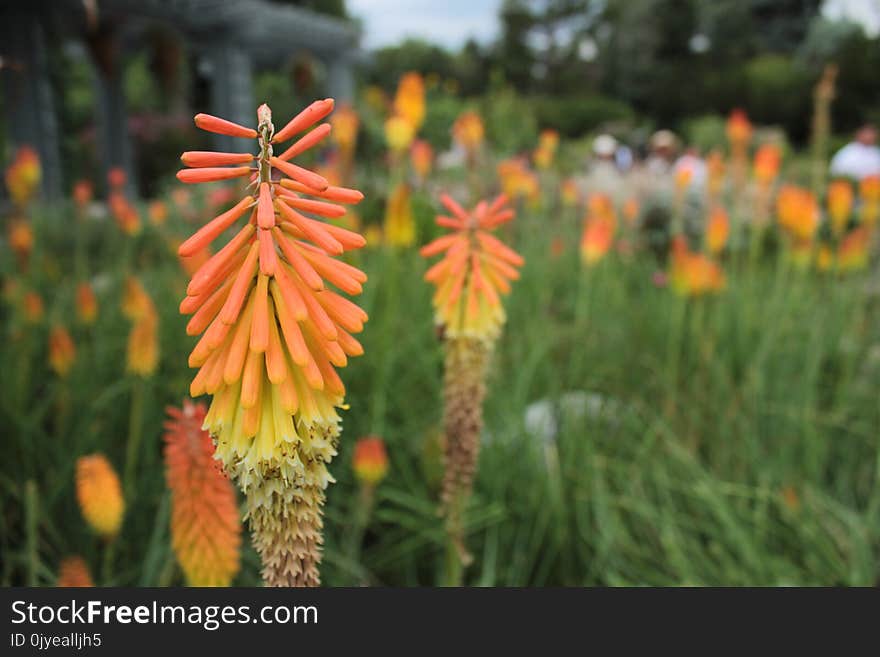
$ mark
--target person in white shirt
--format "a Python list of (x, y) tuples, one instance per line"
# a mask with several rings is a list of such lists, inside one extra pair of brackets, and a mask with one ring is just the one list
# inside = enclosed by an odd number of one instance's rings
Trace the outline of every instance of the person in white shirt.
[(849, 177), (859, 181), (870, 176), (880, 176), (880, 149), (877, 145), (877, 130), (873, 125), (867, 124), (856, 132), (854, 140), (839, 150), (833, 157), (830, 164), (830, 172), (832, 176)]

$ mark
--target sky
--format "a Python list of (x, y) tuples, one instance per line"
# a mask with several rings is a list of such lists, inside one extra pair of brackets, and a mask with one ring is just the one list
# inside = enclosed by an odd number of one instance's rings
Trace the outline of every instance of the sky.
[(497, 13), (502, 0), (347, 0), (346, 6), (350, 14), (362, 19), (364, 24), (364, 47), (371, 49), (399, 43), (408, 37), (418, 37), (455, 50), (472, 37), (483, 43), (490, 42), (498, 33), (499, 29)]
[[(497, 14), (502, 0), (347, 0), (347, 6), (350, 13), (362, 19), (364, 26), (364, 47), (371, 49), (399, 43), (408, 37), (419, 37), (452, 49), (457, 49), (472, 37), (483, 43), (491, 42), (498, 33), (499, 27)], [(880, 0), (825, 0), (822, 13), (831, 18), (845, 17), (863, 24), (867, 32), (872, 35), (880, 34)]]

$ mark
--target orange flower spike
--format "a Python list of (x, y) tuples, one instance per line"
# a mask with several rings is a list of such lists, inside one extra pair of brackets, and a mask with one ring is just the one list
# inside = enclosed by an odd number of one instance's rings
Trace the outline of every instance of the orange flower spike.
[(506, 208), (507, 197), (502, 195), (490, 203), (480, 202), (470, 214), (453, 199), (445, 194), (440, 197), (441, 202), (455, 217), (437, 217), (437, 224), (452, 228), (454, 232), (440, 237), (420, 249), (422, 256), (429, 257), (445, 253), (440, 262), (428, 270), (424, 278), (436, 286), (434, 300), (437, 322), (443, 325), (450, 337), (459, 336), (493, 340), (505, 319), (498, 292), (503, 288), (494, 283), (495, 279), (512, 271), (514, 276), (518, 275), (514, 268), (523, 264), (522, 257), (488, 232), (512, 217), (512, 211)]
[(98, 310), (98, 301), (92, 288), (87, 282), (82, 282), (77, 286), (76, 293), (76, 304), (78, 319), (84, 324), (88, 325), (93, 324), (97, 316)]
[(711, 212), (707, 226), (705, 238), (706, 242), (706, 247), (710, 254), (716, 255), (723, 250), (729, 237), (730, 229), (729, 217), (723, 207), (717, 206)]
[(87, 564), (83, 558), (79, 556), (70, 556), (63, 559), (60, 564), (56, 586), (61, 588), (72, 587), (94, 587), (92, 576)]
[(374, 487), (382, 481), (387, 474), (389, 466), (386, 448), (383, 440), (376, 436), (368, 436), (358, 440), (355, 445), (353, 459), (353, 468), (356, 476), (363, 486)]
[(850, 216), (853, 206), (854, 194), (852, 186), (847, 180), (835, 180), (828, 185), (827, 196), (827, 205), (832, 229), (835, 235), (841, 234), (845, 228)]
[[(248, 219), (234, 237), (194, 273), (180, 311), (194, 314), (187, 329), (203, 334), (189, 358), (190, 365), (199, 369), (191, 384), (192, 395), (206, 393), (214, 396), (204, 423), (215, 440), (217, 456), (246, 493), (248, 514), (255, 545), (263, 560), (265, 582), (274, 585), (317, 585), (323, 492), (330, 479), (326, 466), (334, 454), (340, 419), (335, 409), (343, 405), (345, 388), (334, 368), (346, 366), (348, 356), (363, 353), (360, 345), (346, 330), (361, 331), (366, 317), (354, 304), (324, 289), (324, 279), (346, 293), (359, 294), (365, 274), (331, 257), (365, 245), (361, 235), (324, 222), (322, 217), (339, 218), (346, 213), (339, 203), (357, 203), (364, 197), (356, 190), (330, 186), (326, 178), (288, 161), (320, 142), (329, 133), (329, 125), (320, 125), (301, 137), (280, 157), (275, 157), (272, 146), (310, 128), (332, 110), (332, 101), (317, 101), (276, 134), (268, 105), (258, 107), (256, 167), (243, 167), (251, 177), (250, 194), (225, 213), (211, 221), (180, 247), (184, 253), (206, 247), (247, 213)], [(181, 172), (181, 179), (211, 180), (235, 170), (208, 166), (222, 162), (235, 163), (230, 155), (187, 154), (183, 163), (206, 166)], [(273, 179), (273, 166), (282, 179)]]
[(195, 125), (199, 128), (206, 131), (222, 135), (252, 139), (258, 136), (256, 131), (227, 120), (216, 117), (208, 114), (200, 113), (194, 117)]
[(52, 329), (49, 338), (49, 362), (52, 369), (58, 376), (63, 378), (67, 376), (75, 361), (76, 355), (76, 349), (72, 338), (67, 330), (61, 326), (57, 326)]
[(102, 537), (111, 538), (117, 534), (122, 524), (125, 507), (120, 481), (112, 465), (102, 453), (77, 458), (75, 470), (76, 495), (83, 516), (92, 529)]
[(169, 407), (167, 411), (169, 418), (165, 423), (164, 450), (166, 481), (171, 493), (171, 527), (172, 547), (190, 586), (228, 586), (239, 569), (239, 556), (241, 541), (241, 529), (235, 492), (230, 482), (218, 468), (213, 456), (213, 445), (210, 435), (201, 428), (206, 414), (204, 405), (185, 400), (182, 409)]

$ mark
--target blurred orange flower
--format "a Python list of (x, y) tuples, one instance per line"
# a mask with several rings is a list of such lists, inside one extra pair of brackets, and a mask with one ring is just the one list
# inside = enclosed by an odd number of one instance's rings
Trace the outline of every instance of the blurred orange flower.
[(670, 285), (675, 292), (683, 296), (696, 297), (722, 290), (725, 285), (725, 278), (721, 267), (706, 255), (691, 252), (684, 238), (678, 235), (674, 240), (671, 258), (671, 268), (669, 277)]
[(384, 479), (387, 474), (389, 466), (387, 453), (384, 441), (376, 436), (368, 436), (358, 440), (354, 446), (353, 467), (355, 475), (361, 484), (368, 487), (374, 487)]
[(404, 247), (411, 246), (416, 240), (416, 230), (411, 203), (409, 186), (405, 183), (399, 183), (392, 192), (386, 205), (385, 219), (383, 232), (387, 243), (392, 246)]
[(733, 148), (743, 149), (747, 147), (751, 139), (753, 130), (752, 125), (744, 111), (739, 108), (732, 110), (728, 118), (726, 126), (726, 132), (728, 140)]
[(171, 527), (172, 547), (190, 586), (228, 586), (239, 569), (239, 556), (241, 541), (241, 526), (234, 488), (213, 457), (214, 447), (209, 433), (202, 428), (206, 413), (205, 405), (185, 400), (182, 409), (171, 407), (166, 408), (169, 418), (165, 423), (164, 452), (167, 485), (171, 492)]
[(811, 242), (819, 227), (820, 217), (819, 207), (814, 195), (810, 191), (793, 185), (788, 184), (782, 186), (777, 197), (777, 216), (780, 226), (797, 242)]
[(151, 201), (148, 207), (148, 216), (152, 225), (157, 226), (161, 226), (166, 223), (168, 216), (168, 208), (164, 201), (158, 199)]
[(585, 221), (581, 243), (581, 252), (582, 262), (589, 267), (598, 263), (608, 252), (612, 246), (616, 224), (612, 217), (600, 216), (592, 216)]
[(483, 142), (485, 134), (483, 123), (481, 117), (476, 111), (468, 110), (459, 115), (455, 121), (452, 128), (452, 134), (454, 139), (468, 154), (471, 158), (478, 150)]
[(706, 248), (711, 255), (716, 256), (723, 250), (727, 243), (730, 232), (730, 224), (728, 215), (725, 209), (720, 205), (714, 207), (711, 211), (707, 225), (705, 238), (706, 242)]
[(56, 326), (51, 331), (49, 337), (49, 363), (52, 369), (58, 376), (62, 378), (66, 377), (75, 362), (76, 350), (73, 340), (68, 331), (64, 327)]
[(86, 282), (82, 282), (78, 284), (76, 291), (76, 304), (77, 316), (81, 323), (88, 325), (93, 324), (97, 316), (98, 310), (98, 303), (94, 292), (90, 284)]
[(432, 167), (434, 154), (431, 146), (426, 140), (417, 139), (412, 144), (410, 151), (411, 164), (418, 177), (423, 180), (427, 177), (430, 172)]
[(39, 294), (33, 291), (27, 291), (22, 299), (23, 309), (23, 313), (26, 321), (31, 324), (36, 324), (42, 320), (44, 313), (44, 307), (42, 299)]
[(103, 454), (98, 453), (80, 457), (76, 463), (76, 495), (83, 517), (94, 531), (105, 538), (111, 538), (117, 534), (121, 526), (125, 507), (120, 481), (113, 467)]
[(871, 232), (867, 226), (859, 226), (851, 231), (843, 237), (838, 248), (837, 260), (840, 271), (850, 271), (863, 269), (867, 267), (868, 263)]
[(33, 231), (29, 223), (23, 219), (12, 219), (9, 224), (8, 241), (10, 247), (15, 254), (22, 269), (26, 264), (29, 256), (32, 250), (34, 242), (34, 236)]
[(387, 119), (385, 123), (385, 136), (386, 142), (390, 150), (394, 153), (401, 153), (407, 149), (414, 139), (416, 132), (415, 126), (406, 118), (402, 116), (396, 115)]
[(424, 80), (418, 72), (408, 72), (401, 77), (393, 104), (393, 110), (395, 115), (405, 118), (413, 128), (414, 133), (418, 131), (424, 120), (426, 112)]
[(32, 147), (24, 145), (18, 148), (15, 153), (13, 161), (6, 170), (5, 179), (9, 194), (15, 204), (20, 207), (27, 205), (36, 193), (42, 178), (42, 170), (38, 154)]
[(828, 185), (827, 194), (827, 205), (832, 231), (836, 235), (840, 235), (845, 229), (849, 219), (853, 204), (854, 194), (852, 186), (847, 180), (835, 180)]
[(561, 189), (561, 199), (564, 206), (571, 207), (576, 206), (580, 200), (580, 190), (576, 180), (572, 178), (567, 178), (562, 182)]
[(552, 165), (559, 143), (559, 133), (551, 129), (546, 129), (541, 132), (539, 136), (539, 143), (533, 155), (535, 166), (541, 169), (547, 169)]
[(448, 337), (495, 338), (506, 318), (499, 294), (509, 294), (511, 281), (519, 278), (518, 268), (524, 264), (523, 258), (490, 233), (515, 217), (514, 211), (507, 207), (507, 196), (501, 195), (491, 202), (482, 201), (469, 213), (449, 196), (445, 194), (440, 199), (452, 216), (438, 215), (436, 223), (453, 231), (421, 248), (420, 253), (426, 258), (444, 253), (443, 258), (426, 272), (424, 279), (437, 287), (433, 300), (437, 324), (443, 326)]
[(72, 195), (76, 206), (81, 211), (92, 201), (93, 195), (93, 185), (89, 180), (81, 179), (76, 182), (73, 187)]
[(343, 153), (350, 157), (353, 153), (355, 149), (359, 127), (359, 118), (357, 112), (349, 105), (341, 105), (333, 114), (329, 121), (332, 126), (332, 137), (334, 141)]
[(766, 143), (760, 146), (757, 150), (754, 157), (753, 173), (756, 180), (759, 184), (766, 186), (771, 185), (778, 175), (780, 168), (782, 156), (781, 150), (777, 144)]
[(79, 556), (71, 556), (63, 558), (60, 564), (56, 586), (64, 588), (67, 587), (93, 587), (94, 583), (88, 566), (84, 559)]

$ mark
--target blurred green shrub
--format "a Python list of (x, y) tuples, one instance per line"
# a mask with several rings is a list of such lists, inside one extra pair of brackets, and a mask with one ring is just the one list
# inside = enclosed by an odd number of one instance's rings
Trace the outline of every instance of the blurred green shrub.
[(686, 142), (698, 148), (701, 152), (705, 153), (715, 148), (721, 148), (726, 144), (725, 127), (725, 118), (717, 114), (706, 114), (686, 120), (683, 124), (682, 131)]
[(574, 96), (535, 96), (532, 101), (534, 111), (539, 126), (556, 128), (563, 136), (578, 137), (595, 130), (606, 123), (630, 120), (634, 118), (634, 111), (627, 103), (602, 95), (593, 94)]
[(761, 55), (750, 60), (745, 64), (746, 94), (745, 105), (755, 121), (765, 124), (782, 124), (797, 142), (808, 134), (812, 107), (812, 93), (813, 77), (805, 67), (792, 58), (779, 55)]

